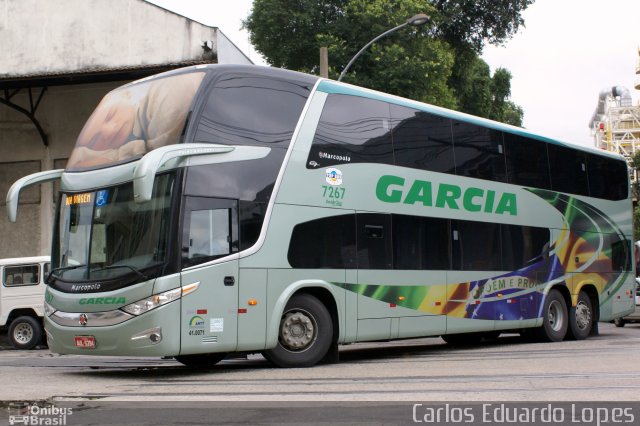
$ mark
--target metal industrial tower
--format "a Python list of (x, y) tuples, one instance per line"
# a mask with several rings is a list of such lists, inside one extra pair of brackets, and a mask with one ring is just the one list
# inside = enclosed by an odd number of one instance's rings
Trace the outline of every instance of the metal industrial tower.
[[(633, 155), (640, 150), (640, 104), (633, 107), (631, 96), (627, 88), (619, 86), (601, 90), (598, 105), (590, 123), (594, 137), (596, 147), (619, 153), (624, 156), (630, 161)], [(637, 79), (634, 87), (640, 91), (640, 49), (638, 50), (639, 60), (636, 70)]]

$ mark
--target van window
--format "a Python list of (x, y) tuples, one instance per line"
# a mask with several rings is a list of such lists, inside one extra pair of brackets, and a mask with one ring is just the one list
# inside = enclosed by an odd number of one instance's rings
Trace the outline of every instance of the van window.
[(39, 282), (39, 264), (33, 265), (7, 266), (4, 268), (3, 283), (6, 287), (15, 286), (37, 285)]

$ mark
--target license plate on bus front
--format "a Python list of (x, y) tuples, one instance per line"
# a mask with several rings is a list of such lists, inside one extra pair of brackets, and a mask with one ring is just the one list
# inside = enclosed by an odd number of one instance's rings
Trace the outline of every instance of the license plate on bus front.
[(93, 336), (75, 336), (75, 346), (79, 348), (93, 349), (96, 345), (95, 337)]

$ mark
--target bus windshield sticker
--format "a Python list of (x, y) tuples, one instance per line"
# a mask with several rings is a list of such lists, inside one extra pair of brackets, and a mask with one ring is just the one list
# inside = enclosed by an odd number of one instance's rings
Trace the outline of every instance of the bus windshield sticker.
[(69, 206), (70, 205), (76, 205), (87, 204), (91, 203), (91, 199), (92, 193), (84, 193), (80, 194), (71, 194), (67, 195), (65, 201), (65, 205)]
[(107, 204), (108, 194), (108, 190), (101, 190), (96, 193), (96, 199), (95, 204), (97, 207), (101, 207), (106, 205)]

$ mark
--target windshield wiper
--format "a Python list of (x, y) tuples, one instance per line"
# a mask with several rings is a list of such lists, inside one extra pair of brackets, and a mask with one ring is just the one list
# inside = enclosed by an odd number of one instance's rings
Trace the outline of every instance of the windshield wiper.
[(70, 265), (68, 266), (55, 268), (50, 271), (47, 276), (46, 281), (48, 283), (49, 283), (52, 276), (53, 276), (54, 272), (61, 271), (71, 270), (74, 269), (87, 266), (86, 264), (80, 264), (78, 265)]
[(141, 279), (146, 280), (149, 278), (145, 275), (138, 269), (132, 266), (123, 264), (124, 265), (110, 265), (95, 269), (90, 270), (90, 273), (93, 272), (105, 270), (115, 269), (120, 268), (127, 268), (129, 269), (138, 275)]

